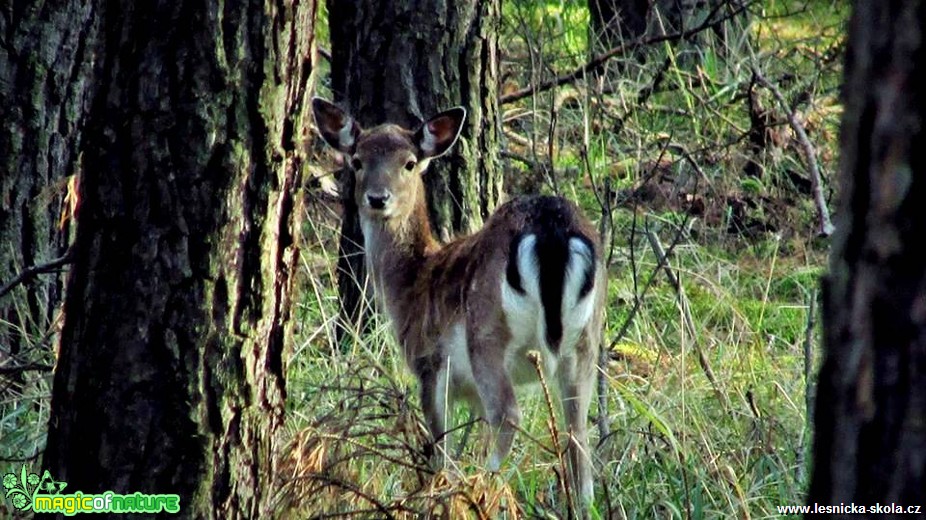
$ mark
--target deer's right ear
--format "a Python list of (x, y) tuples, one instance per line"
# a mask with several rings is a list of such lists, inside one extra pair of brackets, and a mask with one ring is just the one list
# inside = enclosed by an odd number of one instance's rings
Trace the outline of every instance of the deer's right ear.
[(415, 140), (418, 145), (423, 157), (433, 158), (438, 157), (447, 152), (458, 139), (466, 117), (466, 110), (461, 107), (455, 107), (441, 113), (427, 121), (415, 134)]
[(313, 110), (315, 121), (323, 139), (332, 147), (342, 152), (349, 154), (353, 153), (357, 139), (361, 132), (361, 128), (357, 122), (343, 110), (334, 104), (315, 96), (312, 101)]

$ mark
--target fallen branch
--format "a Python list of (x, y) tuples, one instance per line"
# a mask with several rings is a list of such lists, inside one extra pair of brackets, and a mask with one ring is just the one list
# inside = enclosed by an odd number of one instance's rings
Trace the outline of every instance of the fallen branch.
[(3, 286), (0, 290), (0, 299), (4, 296), (19, 284), (27, 282), (38, 275), (53, 271), (64, 265), (69, 264), (73, 262), (73, 249), (69, 248), (63, 256), (45, 263), (32, 266), (25, 269)]
[(811, 180), (811, 188), (815, 204), (817, 208), (820, 222), (820, 233), (824, 236), (830, 236), (836, 228), (832, 223), (823, 193), (821, 177), (815, 150), (805, 130), (803, 125), (797, 117), (795, 109), (787, 102), (779, 89), (765, 78), (757, 68), (753, 68), (754, 77), (759, 84), (771, 91), (778, 102), (787, 113), (788, 121), (798, 140), (801, 145)]
[(644, 232), (669, 282), (677, 294), (679, 307), (683, 316), (684, 322), (692, 341), (701, 368), (712, 387), (718, 399), (725, 409), (729, 410), (730, 406), (726, 395), (722, 392), (707, 358), (703, 351), (697, 337), (697, 330), (690, 309), (689, 303), (683, 286), (669, 264), (666, 253), (657, 235), (647, 227)]
[(568, 73), (543, 82), (538, 85), (532, 85), (505, 95), (499, 99), (499, 104), (506, 104), (514, 102), (537, 93), (546, 91), (565, 84), (571, 83), (600, 69), (606, 62), (615, 57), (640, 48), (668, 41), (675, 41), (689, 38), (698, 33), (706, 30), (715, 28), (746, 10), (746, 5), (742, 4), (734, 10), (719, 18), (714, 18), (718, 11), (727, 5), (721, 2), (706, 18), (704, 22), (693, 28), (674, 33), (639, 39), (622, 44), (594, 57), (590, 61)]

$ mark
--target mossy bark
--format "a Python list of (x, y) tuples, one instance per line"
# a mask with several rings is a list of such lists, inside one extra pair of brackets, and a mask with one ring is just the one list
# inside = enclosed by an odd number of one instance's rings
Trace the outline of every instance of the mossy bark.
[(314, 53), (315, 3), (278, 0), (243, 3), (204, 1), (103, 3), (95, 9), (102, 32), (96, 88), (81, 148), (83, 159), (74, 264), (68, 284), (60, 352), (55, 377), (45, 467), (75, 490), (180, 494), (184, 518), (253, 518), (270, 515), (277, 436), (284, 418), (286, 352), (291, 328), (290, 303), (296, 266), (301, 177), (311, 122), (307, 112)]
[[(100, 24), (95, 3), (82, 0), (60, 1), (53, 6), (44, 1), (31, 0), (12, 3), (0, 9), (0, 284), (7, 282), (24, 268), (45, 263), (63, 255), (69, 242), (68, 209), (65, 201), (69, 183), (80, 170), (79, 145), (82, 141), (84, 122), (96, 86), (90, 79), (98, 66), (93, 54), (100, 42)], [(36, 359), (36, 354), (26, 350), (30, 345), (49, 345), (52, 337), (54, 315), (62, 299), (63, 275), (47, 274), (18, 287), (0, 300), (0, 362), (7, 364), (9, 355), (19, 359)]]
[(830, 271), (824, 282), (824, 335), (825, 357), (819, 377), (815, 416), (814, 469), (807, 502), (823, 505), (847, 504), (921, 506), (926, 504), (926, 280), (926, 250), (920, 244), (926, 234), (926, 52), (926, 1), (904, 2), (856, 2), (850, 28), (844, 91), (845, 108), (841, 132), (841, 201), (830, 259)]
[[(389, 121), (413, 128), (441, 110), (460, 105), (467, 109), (468, 115), (460, 140), (448, 155), (432, 163), (426, 176), (430, 218), (440, 239), (446, 241), (456, 233), (477, 230), (502, 197), (502, 175), (498, 157), (500, 123), (497, 99), (497, 37), (500, 9), (499, 0), (451, 3), (422, 0), (390, 3), (370, 0), (351, 2), (328, 0), (332, 53), (332, 89), (335, 99), (366, 127)], [(361, 313), (362, 285), (365, 275), (361, 233), (355, 207), (351, 199), (352, 179), (344, 178), (344, 212), (339, 264), (339, 287), (344, 317), (353, 323)]]

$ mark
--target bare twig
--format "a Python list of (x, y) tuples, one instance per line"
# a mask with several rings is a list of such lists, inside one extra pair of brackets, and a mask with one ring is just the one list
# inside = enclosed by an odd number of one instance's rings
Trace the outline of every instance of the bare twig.
[(45, 372), (49, 372), (53, 369), (52, 365), (36, 363), (29, 363), (29, 364), (10, 366), (0, 366), (0, 375), (7, 375), (16, 374), (29, 371)]
[[(642, 305), (643, 298), (654, 282), (659, 271), (663, 268), (663, 263), (667, 261), (667, 257), (657, 258), (657, 264), (653, 269), (642, 289), (639, 288), (635, 255), (634, 238), (636, 234), (636, 210), (633, 216), (630, 243), (630, 259), (632, 267), (631, 271), (633, 275), (634, 304), (618, 332), (612, 339), (606, 350), (609, 354), (621, 339), (625, 336)], [(685, 217), (668, 248), (666, 255), (670, 254), (681, 241), (691, 219), (691, 215), (686, 212)], [(661, 162), (668, 148), (668, 142), (661, 152), (655, 163)], [(656, 171), (654, 167), (643, 181), (644, 184), (654, 177)]]
[[(586, 114), (585, 123), (584, 142), (581, 151), (585, 173), (592, 185), (592, 190), (600, 209), (599, 242), (603, 248), (605, 244), (612, 244), (612, 233), (613, 217), (610, 193), (610, 179), (605, 175), (603, 186), (599, 186), (595, 179), (588, 151), (588, 120)], [(610, 427), (607, 412), (607, 369), (609, 358), (608, 352), (600, 346), (604, 343), (604, 329), (599, 331), (599, 343), (597, 379), (597, 404), (598, 408), (597, 427), (599, 431), (599, 439), (606, 439), (610, 437)], [(601, 257), (606, 260), (605, 271), (610, 264), (610, 253), (608, 258)]]
[(73, 248), (69, 248), (62, 256), (43, 264), (39, 264), (26, 268), (11, 280), (0, 288), (0, 298), (6, 295), (17, 285), (28, 282), (37, 275), (47, 273), (55, 270), (62, 266), (73, 262)]
[[(814, 359), (813, 353), (817, 291), (813, 291), (808, 295), (807, 314), (807, 319), (805, 328), (804, 349), (805, 404), (806, 416), (805, 425), (811, 424), (814, 415), (815, 389), (813, 382)], [(810, 429), (806, 426), (802, 430), (796, 454), (797, 478), (798, 483), (804, 483), (806, 478), (806, 456), (807, 444), (806, 440)]]
[[(609, 358), (608, 352), (600, 347), (604, 340), (604, 329), (598, 332), (600, 336), (599, 343), (597, 385), (598, 413), (597, 424), (600, 439), (607, 439), (610, 435), (610, 426), (607, 411), (607, 392), (608, 388), (607, 381), (607, 370)], [(602, 246), (611, 242), (612, 226), (612, 213), (610, 191), (610, 179), (604, 178), (604, 195), (598, 198), (601, 209), (601, 217), (599, 233)], [(596, 197), (599, 191), (595, 189)]]
[(361, 498), (374, 507), (377, 512), (385, 518), (395, 519), (397, 517), (389, 510), (402, 510), (412, 512), (417, 512), (400, 504), (401, 503), (387, 506), (371, 494), (364, 491), (356, 484), (339, 478), (331, 474), (306, 474), (293, 478), (292, 482), (304, 480), (314, 481), (326, 487), (333, 487), (341, 489)]
[(780, 105), (787, 113), (788, 121), (798, 140), (801, 145), (810, 176), (814, 201), (817, 208), (820, 222), (820, 233), (824, 236), (829, 236), (834, 232), (835, 228), (831, 221), (822, 188), (821, 173), (816, 157), (816, 152), (802, 124), (796, 115), (796, 111), (786, 100), (778, 87), (767, 80), (758, 68), (753, 68), (754, 77), (759, 84), (770, 90)]
[(532, 85), (503, 96), (499, 100), (499, 104), (507, 104), (556, 87), (573, 82), (598, 70), (610, 59), (639, 48), (667, 41), (673, 41), (686, 39), (704, 30), (716, 28), (726, 21), (735, 17), (746, 9), (746, 4), (742, 5), (721, 17), (715, 18), (716, 13), (726, 4), (720, 3), (707, 18), (704, 22), (693, 28), (675, 33), (639, 39), (623, 43), (593, 58), (585, 64), (568, 73), (556, 77), (536, 85)]
[[(529, 359), (533, 362), (536, 371), (542, 388), (545, 401), (550, 418), (548, 425), (554, 445), (557, 447), (557, 455), (560, 468), (563, 476), (562, 481), (567, 502), (567, 513), (570, 518), (574, 509), (574, 505), (570, 487), (569, 470), (565, 462), (564, 453), (560, 448), (561, 445), (557, 421), (550, 394), (544, 375), (542, 367), (542, 361), (540, 356), (537, 352), (533, 351), (528, 354)], [(572, 432), (570, 431), (570, 438), (568, 443), (572, 445)]]
[(692, 343), (701, 368), (712, 387), (719, 401), (724, 405), (725, 409), (730, 410), (727, 396), (722, 392), (707, 358), (703, 351), (697, 336), (697, 329), (691, 314), (689, 303), (683, 287), (678, 278), (665, 258), (667, 255), (656, 234), (648, 227), (644, 232), (665, 273), (668, 280), (676, 292), (680, 309), (684, 320), (685, 326), (692, 339)]

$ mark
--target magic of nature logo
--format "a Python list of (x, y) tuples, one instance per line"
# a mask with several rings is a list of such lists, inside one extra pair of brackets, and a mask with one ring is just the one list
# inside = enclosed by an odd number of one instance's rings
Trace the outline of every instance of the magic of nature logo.
[(4, 474), (2, 479), (5, 497), (14, 508), (22, 512), (49, 513), (58, 513), (70, 516), (80, 513), (158, 513), (162, 512), (175, 513), (180, 512), (180, 497), (175, 494), (146, 494), (140, 493), (120, 494), (109, 491), (97, 494), (77, 492), (66, 494), (61, 493), (67, 486), (66, 482), (55, 480), (46, 469), (40, 478), (39, 474), (29, 472), (24, 464), (19, 472), (12, 472)]

